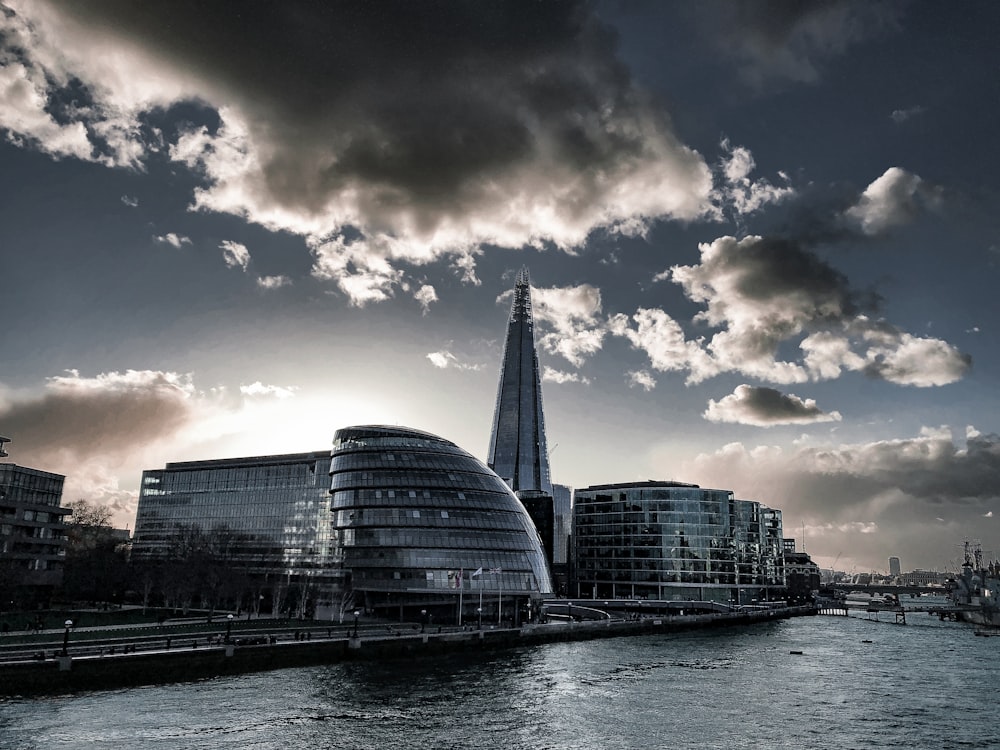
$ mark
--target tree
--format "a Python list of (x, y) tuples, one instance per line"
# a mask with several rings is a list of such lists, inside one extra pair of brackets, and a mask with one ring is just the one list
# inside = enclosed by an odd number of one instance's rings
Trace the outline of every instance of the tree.
[(64, 599), (96, 602), (119, 601), (126, 589), (128, 577), (128, 540), (113, 529), (110, 522), (112, 513), (109, 508), (80, 499), (65, 505), (74, 512), (66, 519), (67, 544), (62, 591)]

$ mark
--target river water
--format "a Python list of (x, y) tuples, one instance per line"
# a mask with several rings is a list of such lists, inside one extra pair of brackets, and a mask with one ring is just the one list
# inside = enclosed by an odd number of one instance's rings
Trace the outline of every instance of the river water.
[(189, 683), (0, 702), (0, 750), (58, 750), (103, 748), (148, 750), (350, 748), (501, 748), (541, 750), (628, 748), (1000, 748), (1000, 638), (976, 637), (970, 625), (940, 622), (927, 614), (910, 614), (904, 627), (883, 614), (879, 623), (864, 617), (807, 617), (741, 628), (544, 645), (496, 653), (292, 669)]

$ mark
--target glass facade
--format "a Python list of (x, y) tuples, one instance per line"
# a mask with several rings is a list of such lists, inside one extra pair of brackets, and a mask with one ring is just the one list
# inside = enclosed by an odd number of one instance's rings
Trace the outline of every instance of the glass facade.
[(517, 277), (507, 331), (487, 461), (488, 465), (516, 491), (539, 491), (552, 495), (542, 404), (540, 373), (534, 341), (529, 279), (527, 269), (522, 269)]
[(732, 492), (670, 482), (650, 482), (633, 484), (600, 485), (574, 491), (574, 543), (577, 596), (600, 598), (640, 598), (664, 600), (693, 600), (740, 604), (783, 596), (784, 579), (781, 544), (781, 514), (751, 501), (736, 500)]
[(330, 466), (333, 520), (333, 546), (343, 563), (353, 605), (383, 616), (413, 619), (423, 611), (433, 614), (438, 622), (474, 622), (482, 605), (483, 616), (519, 620), (537, 613), (537, 599), (553, 591), (540, 538), (523, 505), (505, 483), (483, 463), (453, 443), (428, 433), (400, 427), (362, 426), (337, 430)]
[[(301, 613), (333, 607), (340, 575), (330, 546), (329, 453), (325, 452), (173, 463), (160, 470), (144, 471), (138, 504), (132, 556), (138, 563), (182, 559), (194, 533), (227, 563), (228, 569), (246, 574), (254, 580), (253, 597), (268, 599), (272, 609)], [(254, 601), (250, 605), (259, 609), (261, 603)]]
[(62, 582), (62, 574), (65, 558), (66, 536), (65, 517), (72, 511), (61, 507), (64, 476), (8, 463), (0, 463), (0, 597), (7, 600), (16, 599), (23, 605), (44, 604), (56, 586)]

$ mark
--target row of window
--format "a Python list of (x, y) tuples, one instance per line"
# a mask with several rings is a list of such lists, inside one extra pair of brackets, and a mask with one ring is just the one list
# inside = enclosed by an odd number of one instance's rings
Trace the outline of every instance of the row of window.
[(437, 548), (473, 550), (532, 550), (528, 535), (520, 532), (482, 532), (471, 534), (456, 530), (449, 530), (347, 529), (339, 532), (341, 544), (359, 552), (367, 547), (392, 547), (433, 549)]
[(468, 489), (502, 491), (505, 486), (500, 479), (492, 475), (453, 471), (453, 472), (416, 471), (402, 470), (396, 471), (385, 470), (376, 472), (368, 471), (349, 471), (333, 473), (331, 480), (331, 489), (335, 492), (342, 489), (371, 487), (392, 488), (402, 488), (417, 487), (453, 489), (457, 486)]
[(495, 530), (502, 529), (529, 532), (524, 520), (518, 513), (499, 511), (429, 510), (378, 509), (359, 509), (355, 511), (337, 511), (333, 517), (333, 528), (355, 528), (375, 526), (410, 527), (461, 528), (483, 530)]

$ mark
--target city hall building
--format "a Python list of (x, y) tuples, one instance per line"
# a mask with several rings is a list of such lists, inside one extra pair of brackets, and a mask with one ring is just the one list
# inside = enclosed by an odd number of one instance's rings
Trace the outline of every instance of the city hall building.
[(451, 442), (426, 432), (399, 427), (363, 426), (337, 430), (330, 465), (333, 520), (333, 547), (344, 565), (346, 589), (352, 593), (354, 606), (392, 619), (413, 620), (426, 616), (439, 623), (520, 622), (537, 616), (541, 598), (552, 595), (552, 583), (542, 542), (527, 510), (507, 484), (484, 463)]
[(781, 513), (755, 502), (736, 499), (731, 491), (701, 488), (693, 484), (651, 481), (635, 483), (597, 485), (574, 491), (575, 596), (605, 600), (612, 598), (706, 601), (738, 605), (784, 597)]

